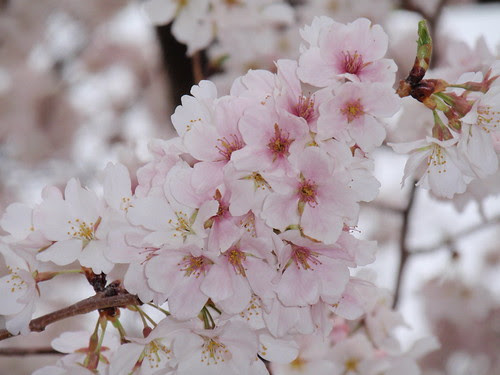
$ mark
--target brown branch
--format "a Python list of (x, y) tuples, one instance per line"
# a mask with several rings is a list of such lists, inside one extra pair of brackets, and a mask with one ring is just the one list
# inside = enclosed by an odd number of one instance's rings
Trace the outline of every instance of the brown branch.
[(416, 249), (409, 252), (412, 254), (427, 254), (431, 252), (435, 251), (447, 246), (449, 247), (454, 245), (455, 242), (460, 239), (466, 237), (479, 231), (485, 229), (490, 226), (500, 224), (500, 215), (498, 215), (485, 222), (481, 222), (455, 234), (451, 234), (450, 237), (446, 238), (440, 242), (433, 245), (429, 247)]
[(411, 254), (407, 246), (407, 237), (409, 229), (410, 217), (411, 211), (414, 203), (416, 192), (416, 188), (415, 181), (412, 181), (412, 187), (409, 195), (408, 202), (406, 208), (402, 213), (403, 216), (401, 234), (399, 243), (400, 255), (400, 260), (398, 268), (397, 275), (393, 305), (395, 309), (399, 301), (401, 290), (403, 273), (408, 259)]
[(44, 348), (0, 348), (0, 356), (20, 356), (41, 355), (64, 355), (64, 353), (61, 353), (49, 347)]
[[(70, 306), (53, 312), (32, 320), (29, 325), (30, 330), (33, 332), (39, 332), (44, 331), (47, 326), (57, 321), (77, 315), (84, 314), (97, 310), (116, 307), (124, 307), (130, 305), (142, 304), (138, 297), (125, 291), (121, 291), (116, 295), (108, 296), (103, 292), (78, 302)], [(15, 336), (6, 330), (0, 330), (0, 340), (2, 340)]]

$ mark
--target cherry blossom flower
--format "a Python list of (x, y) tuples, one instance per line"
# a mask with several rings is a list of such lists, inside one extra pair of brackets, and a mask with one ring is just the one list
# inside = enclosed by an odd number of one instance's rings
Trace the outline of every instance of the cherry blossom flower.
[(333, 303), (338, 301), (345, 288), (349, 278), (349, 272), (346, 265), (342, 264), (342, 260), (351, 258), (343, 250), (335, 246), (328, 246), (316, 243), (301, 236), (299, 232), (291, 230), (284, 233), (280, 236), (285, 244), (279, 255), (279, 261), (281, 265), (282, 276), (276, 288), (276, 292), (281, 302), (286, 306), (304, 306), (316, 304), (320, 297), (327, 302)]
[(306, 235), (329, 244), (334, 243), (342, 230), (344, 217), (352, 218), (357, 216), (358, 207), (352, 194), (346, 184), (345, 176), (342, 172), (336, 173), (333, 167), (333, 161), (327, 154), (316, 147), (308, 147), (301, 153), (292, 158), (299, 172), (298, 178), (283, 178), (279, 186), (274, 184), (273, 188), (274, 192), (268, 195), (264, 202), (262, 216), (268, 225), (283, 231), (290, 225), (299, 224)]
[(363, 375), (367, 375), (376, 373), (386, 369), (387, 365), (384, 360), (376, 359), (374, 353), (375, 349), (365, 335), (361, 334), (356, 334), (336, 344), (331, 352), (331, 358), (335, 364), (336, 369), (331, 373), (337, 375), (353, 375), (358, 374)]
[(294, 360), (284, 364), (278, 364), (275, 362), (272, 363), (273, 374), (280, 375), (314, 374), (323, 375), (329, 374), (335, 369), (335, 365), (329, 358), (330, 354), (329, 341), (320, 335), (307, 335), (301, 337), (299, 341), (299, 354)]
[[(397, 67), (393, 61), (388, 59), (383, 59), (388, 47), (388, 38), (380, 25), (372, 25), (367, 18), (360, 18), (347, 25), (335, 22), (323, 22), (314, 29), (308, 29), (304, 33), (309, 41), (317, 40), (317, 45), (312, 44), (308, 49), (303, 52), (299, 60), (298, 74), (301, 80), (319, 87), (324, 87), (334, 84), (339, 80), (344, 78), (354, 82), (379, 82), (393, 84)], [(318, 33), (312, 38), (311, 33)]]
[(244, 144), (242, 137), (238, 129), (238, 124), (243, 112), (249, 104), (249, 100), (231, 97), (227, 96), (219, 99), (215, 105), (213, 117), (213, 124), (207, 124), (198, 122), (194, 122), (190, 130), (186, 134), (184, 138), (184, 144), (193, 157), (201, 161), (216, 163), (211, 167), (215, 171), (220, 171), (224, 165), (230, 161), (232, 153), (242, 148)]
[(174, 113), (171, 117), (172, 122), (179, 136), (183, 138), (187, 132), (191, 130), (195, 124), (209, 125), (213, 124), (213, 120), (215, 107), (215, 102), (217, 98), (217, 89), (211, 81), (202, 80), (198, 85), (194, 85), (191, 89), (191, 95), (184, 95), (181, 99), (181, 105), (177, 107)]
[(249, 375), (260, 374), (259, 367), (255, 368), (251, 367), (252, 363), (257, 360), (258, 342), (256, 334), (244, 324), (239, 322), (229, 322), (222, 326), (211, 330), (194, 328), (193, 326), (188, 332), (184, 332), (176, 337), (174, 343), (173, 351), (179, 363), (176, 372), (179, 375), (186, 375), (195, 373), (212, 374), (224, 374), (244, 373)]
[(483, 178), (496, 172), (498, 168), (498, 157), (494, 145), (492, 136), (500, 133), (500, 105), (498, 105), (500, 98), (500, 87), (493, 87), (482, 96), (476, 100), (471, 110), (462, 119), (462, 132), (460, 140), (457, 147), (462, 157), (469, 165), (478, 178)]
[(240, 120), (239, 124), (239, 128), (245, 142), (246, 146), (232, 154), (235, 168), (239, 170), (244, 170), (252, 172), (264, 172), (291, 173), (292, 169), (288, 160), (288, 157), (292, 151), (295, 141), (299, 142), (308, 132), (308, 126), (298, 118), (294, 116), (279, 112), (275, 109), (274, 101), (270, 101), (263, 105), (245, 113)]
[(319, 106), (330, 97), (331, 88), (320, 90), (313, 93), (304, 93), (302, 89), (302, 85), (297, 75), (297, 62), (293, 60), (278, 60), (276, 63), (277, 68), (275, 101), (278, 107), (293, 115), (303, 119), (308, 125), (312, 131), (316, 131), (316, 125), (319, 115)]
[(467, 185), (472, 179), (470, 170), (464, 170), (464, 166), (460, 163), (455, 146), (458, 140), (454, 138), (444, 141), (440, 141), (434, 138), (428, 137), (426, 139), (408, 143), (390, 144), (397, 153), (411, 153), (405, 167), (405, 172), (403, 181), (412, 175), (420, 181), (416, 184), (430, 190), (438, 197), (452, 198), (457, 193), (463, 193)]
[(207, 301), (208, 297), (200, 288), (215, 260), (217, 255), (203, 250), (192, 245), (175, 249), (164, 248), (148, 261), (145, 268), (145, 273), (151, 288), (163, 294), (164, 298), (163, 302), (168, 299), (170, 311), (175, 318), (183, 320), (196, 317)]
[(2, 296), (2, 304), (0, 304), (0, 314), (5, 316), (5, 323), (7, 330), (13, 334), (20, 333), (26, 335), (30, 332), (29, 324), (36, 306), (39, 296), (35, 279), (33, 274), (36, 270), (31, 268), (35, 263), (34, 258), (29, 262), (18, 254), (21, 252), (15, 252), (10, 248), (0, 242), (0, 252), (4, 257), (6, 261), (8, 271), (7, 275), (0, 278), (0, 292)]
[(143, 245), (159, 248), (164, 245), (173, 246), (188, 245), (192, 243), (203, 245), (203, 240), (208, 235), (203, 227), (206, 220), (216, 214), (218, 207), (218, 203), (214, 200), (208, 201), (198, 209), (194, 209), (177, 203), (171, 204), (165, 198), (154, 196), (150, 196), (136, 199), (133, 207), (129, 208), (127, 216), (128, 220), (135, 226), (140, 226), (152, 232), (143, 238)]
[(320, 107), (321, 119), (318, 123), (318, 135), (321, 139), (334, 138), (348, 141), (352, 139), (364, 151), (371, 151), (382, 143), (385, 138), (386, 133), (381, 119), (389, 117), (395, 114), (399, 108), (399, 98), (389, 86), (379, 83), (346, 83), (335, 89), (335, 95), (332, 99)]
[(120, 346), (113, 357), (109, 369), (109, 375), (116, 375), (134, 373), (145, 375), (154, 374), (161, 370), (165, 372), (174, 368), (176, 363), (173, 353), (173, 345), (174, 335), (180, 331), (188, 330), (185, 324), (176, 321), (167, 317), (151, 330), (145, 338), (140, 338), (128, 337), (129, 342)]
[(253, 238), (249, 236), (244, 237), (220, 255), (210, 269), (205, 279), (201, 285), (201, 290), (228, 313), (238, 313), (248, 306), (254, 294), (264, 299), (274, 297), (272, 281), (276, 275), (270, 248), (266, 248), (266, 242), (258, 238)]

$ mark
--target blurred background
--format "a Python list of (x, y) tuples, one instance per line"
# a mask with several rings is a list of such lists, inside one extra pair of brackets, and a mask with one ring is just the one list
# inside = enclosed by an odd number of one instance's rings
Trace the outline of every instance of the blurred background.
[[(262, 19), (264, 24), (236, 26), (219, 24), (219, 32), (207, 47), (190, 57), (186, 55), (186, 47), (172, 36), (172, 24), (153, 26), (140, 1), (124, 0), (0, 0), (0, 214), (13, 201), (39, 202), (41, 189), (48, 184), (63, 186), (70, 177), (78, 177), (83, 185), (99, 190), (100, 172), (109, 161), (124, 163), (132, 173), (150, 158), (147, 146), (150, 139), (176, 136), (169, 119), (182, 94), (187, 94), (200, 75), (216, 82), (220, 96), (228, 93), (232, 80), (250, 69), (272, 69), (277, 58), (297, 58), (300, 44), (299, 28), (319, 15), (327, 15), (341, 22), (349, 22), (362, 16), (382, 25), (390, 37), (390, 57), (397, 60), (399, 79), (405, 77), (414, 60), (417, 21), (424, 17), (428, 20), (434, 37), (436, 51), (429, 76), (453, 80), (465, 72), (480, 70), (500, 56), (500, 2), (426, 0), (308, 0), (286, 2), (282, 12)], [(383, 146), (375, 154), (376, 175), (383, 185), (376, 201), (363, 208), (359, 225), (360, 236), (378, 241), (380, 246), (377, 262), (367, 268), (377, 271), (377, 285), (390, 289), (398, 295), (398, 306), (410, 328), (398, 332), (404, 344), (432, 333), (442, 342), (442, 349), (424, 359), (423, 368), (426, 375), (499, 375), (500, 369), (500, 175), (470, 185), (468, 191), (449, 201), (438, 201), (423, 190), (416, 190), (408, 228), (408, 248), (412, 253), (405, 262), (400, 291), (395, 291), (397, 270), (399, 266), (403, 214), (408, 204), (411, 187), (400, 185), (406, 158)], [(47, 297), (35, 315), (44, 314), (91, 295), (92, 290), (84, 278), (67, 276), (68, 283), (40, 291)], [(388, 141), (417, 140), (432, 119), (421, 116), (410, 99), (389, 126)], [(85, 329), (87, 321), (77, 317), (50, 326), (45, 332), (0, 342), (0, 347), (45, 346), (64, 329)], [(57, 355), (19, 357), (0, 355), (0, 374), (29, 374), (38, 367), (55, 362)], [(200, 62), (201, 72), (193, 70), (194, 59)], [(0, 262), (0, 277), (6, 273), (5, 265)]]

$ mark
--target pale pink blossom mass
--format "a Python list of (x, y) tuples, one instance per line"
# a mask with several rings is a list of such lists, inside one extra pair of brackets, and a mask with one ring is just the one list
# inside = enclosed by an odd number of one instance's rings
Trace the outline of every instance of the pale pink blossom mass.
[[(393, 88), (397, 64), (386, 56), (389, 38), (382, 28), (363, 17), (345, 25), (322, 16), (300, 31), (304, 40), (298, 60), (276, 60), (276, 73), (254, 69), (234, 81), (229, 95), (220, 95), (214, 82), (202, 79), (183, 99), (170, 119), (179, 137), (150, 142), (151, 160), (137, 171), (137, 186), (125, 165), (109, 163), (104, 170), (102, 194), (96, 194), (73, 177), (63, 190), (56, 187), (45, 187), (40, 202), (32, 207), (18, 203), (8, 206), (0, 221), (3, 235), (0, 250), (8, 265), (8, 275), (0, 278), (1, 313), (11, 334), (29, 334), (29, 324), (41, 296), (38, 284), (67, 272), (85, 273), (99, 296), (134, 294), (140, 300), (128, 305), (128, 312), (140, 315), (142, 324), (126, 331), (119, 320), (122, 306), (99, 308), (100, 315), (93, 334), (65, 333), (51, 344), (66, 355), (54, 365), (37, 370), (34, 375), (63, 374), (153, 375), (232, 374), (256, 375), (297, 373), (343, 375), (420, 375), (417, 359), (438, 346), (434, 339), (420, 341), (417, 349), (404, 349), (397, 340), (396, 329), (407, 325), (401, 314), (392, 308), (392, 297), (356, 269), (374, 262), (377, 244), (357, 237), (361, 203), (376, 199), (380, 185), (374, 174), (374, 151), (386, 141), (386, 122), (400, 111), (401, 100)], [(469, 183), (497, 173), (500, 114), (497, 64), (486, 71), (434, 93), (426, 103), (435, 120), (432, 134), (416, 141), (390, 144), (398, 153), (408, 154), (403, 180), (413, 179), (439, 197), (450, 198), (465, 192)], [(143, 7), (155, 23), (172, 23), (172, 34), (187, 45), (189, 55), (209, 45), (217, 28), (228, 31), (235, 22), (255, 23), (250, 16), (258, 15), (270, 23), (289, 23), (288, 6), (279, 1), (148, 0)], [(107, 325), (116, 327), (117, 335), (104, 334)], [(108, 277), (101, 286), (95, 279)]]

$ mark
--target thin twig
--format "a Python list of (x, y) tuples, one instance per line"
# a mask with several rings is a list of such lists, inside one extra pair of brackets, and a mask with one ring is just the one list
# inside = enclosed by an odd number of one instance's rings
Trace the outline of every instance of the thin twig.
[[(94, 296), (85, 299), (65, 308), (53, 312), (32, 320), (29, 325), (30, 330), (33, 332), (39, 332), (44, 331), (47, 326), (57, 321), (73, 316), (83, 314), (102, 309), (116, 307), (124, 307), (128, 305), (137, 305), (142, 303), (137, 296), (129, 294), (130, 293), (124, 291), (116, 295), (107, 296), (103, 293), (98, 293)], [(17, 335), (12, 334), (6, 330), (0, 330), (0, 341)]]
[(43, 348), (22, 348), (0, 348), (0, 356), (20, 356), (43, 355), (64, 355), (64, 353), (61, 353), (49, 347)]
[(391, 213), (398, 214), (402, 214), (405, 210), (404, 208), (396, 206), (386, 202), (380, 201), (373, 201), (368, 204), (362, 204), (363, 207), (368, 207), (376, 210), (389, 212)]
[(452, 235), (450, 237), (443, 240), (429, 247), (422, 248), (418, 248), (409, 252), (412, 254), (427, 254), (434, 251), (438, 250), (444, 247), (452, 245), (458, 240), (462, 238), (466, 237), (479, 231), (485, 229), (490, 226), (500, 224), (500, 214), (487, 221), (479, 223), (469, 227), (462, 231)]
[(402, 213), (403, 216), (402, 221), (402, 226), (400, 239), (399, 243), (400, 253), (400, 260), (397, 275), (393, 304), (393, 308), (396, 308), (397, 304), (398, 304), (401, 290), (402, 279), (405, 267), (408, 259), (411, 254), (407, 246), (407, 239), (409, 227), (411, 211), (414, 203), (416, 192), (416, 188), (415, 181), (412, 181), (412, 187), (409, 195), (408, 202), (406, 208)]

